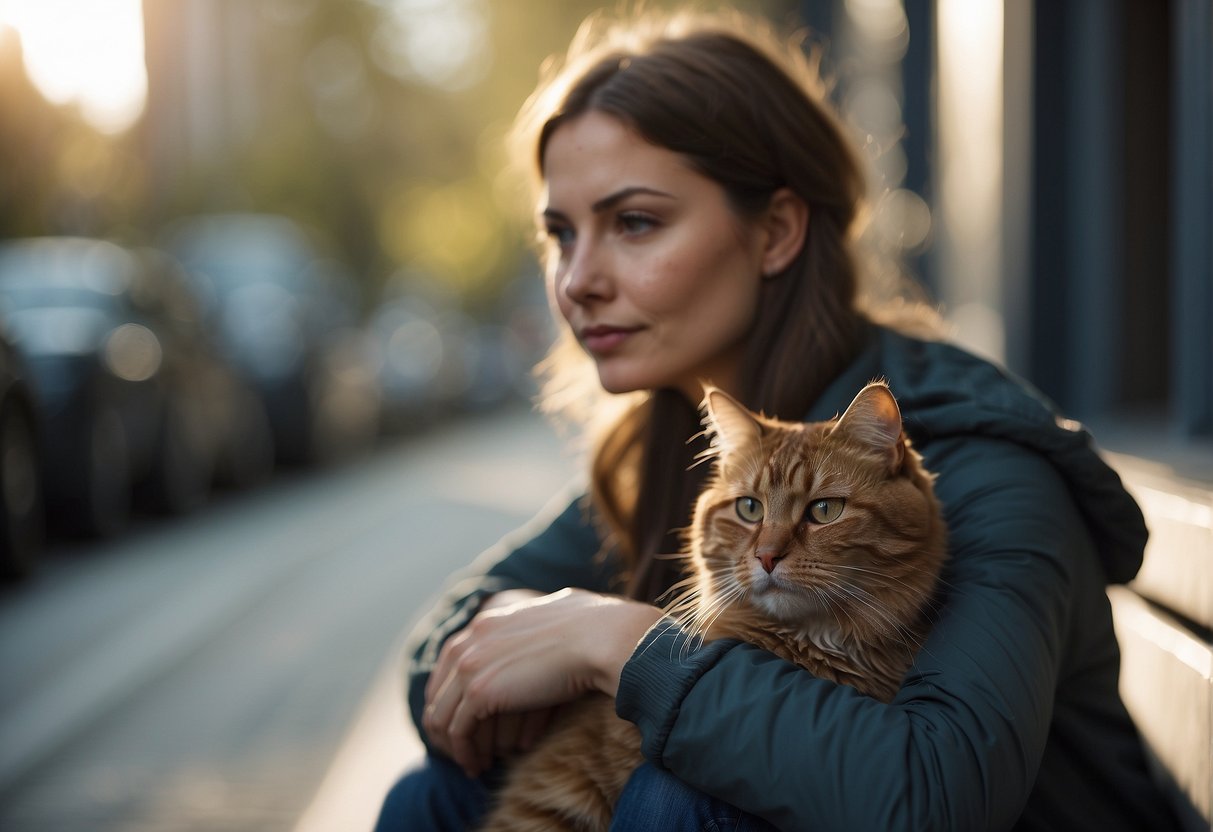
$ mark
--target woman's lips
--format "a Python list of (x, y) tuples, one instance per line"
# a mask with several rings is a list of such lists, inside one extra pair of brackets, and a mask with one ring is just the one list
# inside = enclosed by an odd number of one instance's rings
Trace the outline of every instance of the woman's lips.
[(616, 349), (633, 334), (638, 331), (638, 328), (631, 328), (608, 326), (596, 326), (583, 329), (580, 333), (580, 339), (585, 348), (596, 355), (608, 354)]

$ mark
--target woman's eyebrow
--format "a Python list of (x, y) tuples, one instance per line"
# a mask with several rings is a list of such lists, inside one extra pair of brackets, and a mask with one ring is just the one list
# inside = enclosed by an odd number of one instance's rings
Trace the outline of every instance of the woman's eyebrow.
[[(606, 211), (628, 198), (637, 195), (644, 195), (670, 199), (677, 199), (674, 195), (660, 190), (643, 186), (630, 186), (621, 189), (594, 202), (591, 206), (591, 211), (596, 214)], [(543, 218), (561, 221), (567, 221), (567, 216), (557, 208), (547, 207), (542, 212)]]
[(591, 206), (592, 213), (600, 213), (611, 208), (618, 203), (632, 196), (639, 195), (646, 195), (672, 199), (676, 198), (671, 194), (655, 189), (642, 186), (632, 186), (623, 188), (596, 201)]

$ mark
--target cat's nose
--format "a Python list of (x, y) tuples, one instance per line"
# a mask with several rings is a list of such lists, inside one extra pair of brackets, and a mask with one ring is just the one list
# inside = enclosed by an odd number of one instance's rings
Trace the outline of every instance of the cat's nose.
[(768, 574), (772, 572), (778, 562), (783, 559), (783, 555), (770, 550), (760, 551), (756, 554), (756, 558), (760, 561), (764, 569)]

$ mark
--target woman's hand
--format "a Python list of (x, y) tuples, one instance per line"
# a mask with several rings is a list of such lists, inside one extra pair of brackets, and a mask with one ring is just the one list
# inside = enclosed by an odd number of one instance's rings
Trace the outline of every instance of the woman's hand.
[(427, 686), (423, 725), (430, 743), (453, 759), (472, 777), (490, 767), (494, 754), (530, 746), (545, 729), (553, 709), (594, 689), (614, 696), (622, 668), (645, 631), (660, 618), (660, 612), (650, 605), (568, 588), (548, 596), (505, 595), (492, 598), (465, 629), (446, 641)]

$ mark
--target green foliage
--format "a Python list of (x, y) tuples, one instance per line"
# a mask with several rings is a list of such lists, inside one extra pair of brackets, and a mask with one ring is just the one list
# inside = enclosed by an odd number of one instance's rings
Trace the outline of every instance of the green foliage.
[(0, 239), (51, 233), (129, 235), (138, 224), (141, 205), (145, 202), (144, 177), (132, 136), (110, 137), (91, 129), (73, 109), (55, 107), (44, 100), (25, 74), (20, 42), (13, 31), (0, 26)]
[[(249, 210), (287, 214), (326, 234), (372, 295), (394, 271), (410, 268), (447, 284), (470, 301), (491, 292), (530, 263), (525, 243), (529, 209), (500, 184), (505, 158), (502, 139), (516, 110), (535, 84), (542, 59), (563, 50), (582, 18), (600, 4), (589, 0), (215, 0), (207, 5), (211, 30), (205, 37), (178, 4), (144, 4), (150, 98), (142, 121), (124, 134), (109, 137), (89, 128), (73, 110), (55, 108), (42, 100), (26, 78), (15, 42), (0, 39), (0, 237), (52, 233), (78, 233), (153, 241), (160, 227), (177, 216), (208, 211)], [(750, 3), (788, 15), (793, 2)]]

